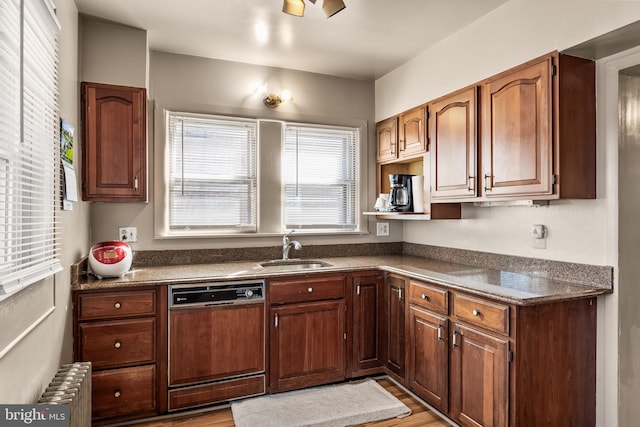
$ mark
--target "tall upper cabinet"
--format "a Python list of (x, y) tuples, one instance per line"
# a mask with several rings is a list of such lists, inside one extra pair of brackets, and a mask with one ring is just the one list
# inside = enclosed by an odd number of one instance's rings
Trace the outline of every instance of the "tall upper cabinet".
[(497, 198), (521, 197), (535, 199), (582, 198), (596, 198), (595, 123), (595, 63), (591, 61), (554, 52), (492, 77), (482, 84), (481, 127), (481, 194), (488, 199)]
[(472, 199), (476, 197), (477, 170), (477, 127), (476, 122), (477, 106), (477, 88), (473, 86), (438, 99), (429, 104), (430, 115), (429, 120), (430, 145), (431, 157), (431, 193), (432, 201), (457, 199), (458, 200)]
[(146, 201), (146, 89), (140, 88), (83, 82), (82, 87), (83, 156), (82, 179), (83, 200), (109, 202), (131, 202)]

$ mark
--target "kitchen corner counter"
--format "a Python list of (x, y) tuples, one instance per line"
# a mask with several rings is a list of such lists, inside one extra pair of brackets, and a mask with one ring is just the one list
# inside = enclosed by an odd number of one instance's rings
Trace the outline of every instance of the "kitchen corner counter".
[[(478, 267), (416, 256), (404, 255), (389, 255), (387, 256), (363, 256), (324, 258), (313, 259), (331, 264), (331, 266), (314, 269), (294, 270), (285, 265), (274, 267), (261, 267), (259, 261), (251, 261), (163, 266), (135, 266), (121, 278), (105, 279), (100, 280), (91, 275), (81, 274), (79, 264), (72, 266), (72, 291), (126, 288), (151, 285), (193, 283), (208, 281), (224, 281), (291, 276), (340, 272), (344, 273), (375, 269), (395, 273), (419, 280), (428, 281), (454, 289), (519, 305), (528, 305), (603, 295), (613, 291), (611, 283), (585, 283), (553, 279), (534, 272), (530, 274)], [(603, 270), (609, 267), (594, 267)], [(584, 266), (587, 271), (592, 266)]]

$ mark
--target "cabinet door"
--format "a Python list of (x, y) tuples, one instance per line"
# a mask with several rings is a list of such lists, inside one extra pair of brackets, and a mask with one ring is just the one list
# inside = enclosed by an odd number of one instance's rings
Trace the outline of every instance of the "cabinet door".
[(430, 111), (429, 126), (431, 145), (431, 193), (432, 201), (439, 199), (461, 199), (474, 198), (476, 194), (477, 177), (476, 172), (477, 129), (476, 122), (476, 86), (456, 93), (430, 104)]
[(345, 306), (344, 299), (328, 301), (272, 306), (270, 310), (270, 391), (279, 391), (295, 389), (343, 380), (345, 376)]
[(426, 152), (427, 148), (425, 128), (426, 128), (425, 119), (426, 106), (419, 106), (400, 115), (400, 122), (398, 148), (399, 157), (402, 158), (412, 157)]
[(446, 412), (448, 408), (448, 356), (449, 352), (447, 338), (448, 334), (447, 319), (443, 317), (434, 315), (415, 307), (410, 307), (409, 314), (409, 367), (409, 387), (426, 401), (441, 411)]
[(398, 157), (397, 142), (397, 117), (393, 117), (378, 123), (376, 127), (377, 137), (377, 161), (380, 162), (394, 160)]
[(451, 343), (451, 386), (450, 401), (452, 417), (464, 426), (484, 426), (501, 427), (507, 425), (508, 417), (508, 341), (496, 338), (459, 324), (454, 324)]
[(142, 88), (125, 87), (84, 82), (82, 86), (83, 146), (83, 200), (94, 201), (129, 202), (146, 200), (146, 90)]
[(264, 338), (264, 304), (248, 304), (242, 305), (210, 308), (212, 307), (170, 310), (169, 321), (170, 338), (169, 347), (169, 386), (183, 385), (252, 373), (264, 372), (265, 365)]
[(386, 361), (385, 366), (391, 371), (403, 379), (405, 378), (405, 317), (406, 309), (405, 286), (405, 280), (401, 278), (393, 276), (387, 277), (386, 294)]
[(483, 194), (487, 196), (552, 194), (552, 148), (553, 144), (552, 131), (552, 57), (547, 57), (540, 61), (528, 64), (504, 75), (500, 75), (483, 85), (482, 128), (482, 182)]
[(383, 281), (380, 276), (371, 276), (367, 277), (354, 277), (352, 290), (353, 310), (353, 331), (352, 344), (353, 348), (352, 365), (352, 377), (361, 374), (366, 374), (368, 370), (381, 367), (383, 363), (382, 350), (380, 339), (382, 327), (382, 307), (383, 299), (381, 294)]

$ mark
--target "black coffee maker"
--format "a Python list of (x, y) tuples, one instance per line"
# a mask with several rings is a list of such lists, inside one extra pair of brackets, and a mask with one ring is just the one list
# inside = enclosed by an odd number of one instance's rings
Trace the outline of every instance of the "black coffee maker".
[(412, 177), (415, 175), (403, 174), (390, 174), (389, 179), (390, 187), (389, 210), (393, 212), (413, 212), (413, 207), (412, 182)]

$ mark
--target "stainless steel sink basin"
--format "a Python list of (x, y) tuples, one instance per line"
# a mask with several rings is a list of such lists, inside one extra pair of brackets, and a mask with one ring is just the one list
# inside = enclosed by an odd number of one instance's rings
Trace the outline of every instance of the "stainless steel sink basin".
[(328, 267), (332, 266), (332, 264), (326, 262), (315, 260), (289, 259), (291, 260), (273, 260), (261, 263), (260, 264), (261, 267), (269, 268), (278, 267), (289, 270), (299, 270), (316, 269)]

